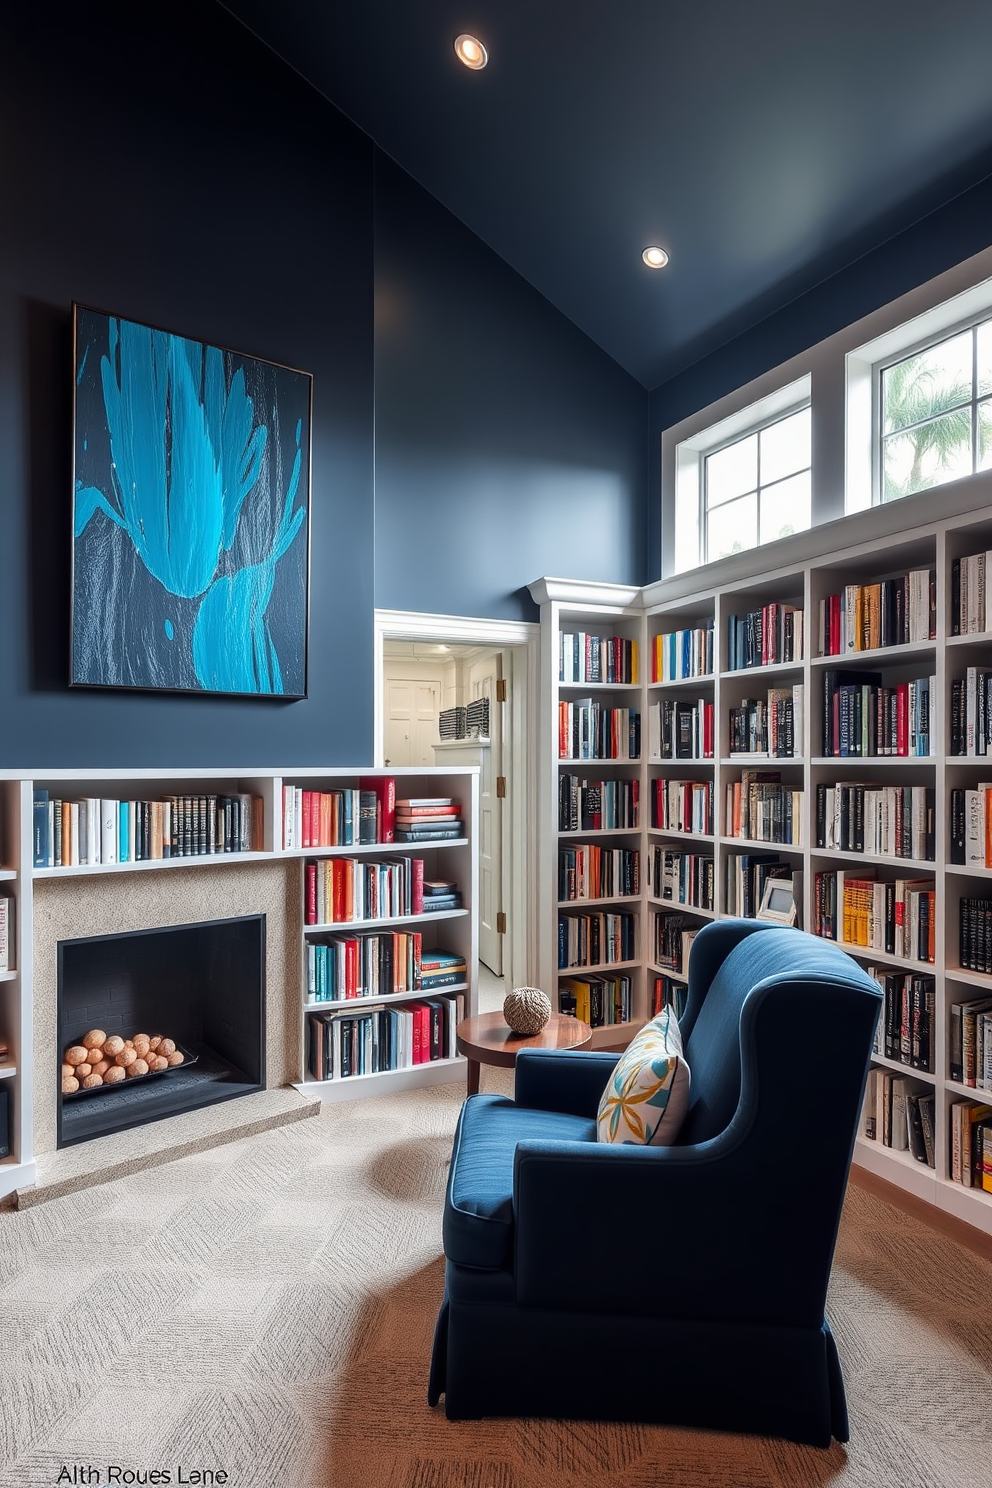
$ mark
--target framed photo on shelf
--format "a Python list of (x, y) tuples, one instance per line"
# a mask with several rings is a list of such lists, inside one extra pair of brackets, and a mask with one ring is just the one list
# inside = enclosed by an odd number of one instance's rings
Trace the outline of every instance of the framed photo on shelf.
[(74, 304), (73, 487), (70, 685), (283, 698), (306, 697), (307, 659), (312, 376), (302, 371)]
[(768, 879), (765, 885), (760, 906), (757, 912), (756, 918), (786, 925), (795, 925), (797, 913), (793, 885), (790, 879)]

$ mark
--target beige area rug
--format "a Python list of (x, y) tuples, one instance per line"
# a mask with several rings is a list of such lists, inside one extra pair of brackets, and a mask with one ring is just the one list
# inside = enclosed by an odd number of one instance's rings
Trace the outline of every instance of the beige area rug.
[[(462, 1088), (451, 1086), (325, 1108), (322, 1116), (18, 1213), (0, 1213), (0, 1485), (4, 1488), (48, 1488), (63, 1483), (225, 1483), (228, 1488), (708, 1488), (987, 1488), (992, 1481), (988, 1404), (992, 1391), (992, 1265), (856, 1187), (851, 1187), (828, 1304), (846, 1374), (853, 1431), (850, 1446), (821, 1452), (771, 1440), (646, 1427), (534, 1421), (450, 1423), (426, 1405), (427, 1358), (441, 1289), (440, 1219), (448, 1156)], [(727, 1389), (748, 1360), (714, 1359), (713, 1385)], [(650, 1249), (641, 1240), (629, 1252), (632, 1265)]]

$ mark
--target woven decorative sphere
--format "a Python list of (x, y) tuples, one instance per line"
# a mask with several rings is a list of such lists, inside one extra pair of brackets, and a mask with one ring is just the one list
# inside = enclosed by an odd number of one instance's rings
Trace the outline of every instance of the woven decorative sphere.
[(507, 994), (503, 1004), (503, 1015), (508, 1026), (516, 1033), (522, 1035), (531, 1035), (539, 1033), (545, 1026), (549, 1020), (552, 1010), (551, 1001), (541, 989), (530, 987), (519, 987)]

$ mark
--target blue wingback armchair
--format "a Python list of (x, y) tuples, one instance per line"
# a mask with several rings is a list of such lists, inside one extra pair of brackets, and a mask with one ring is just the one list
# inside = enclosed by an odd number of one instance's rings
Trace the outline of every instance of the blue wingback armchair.
[(455, 1138), (443, 1223), (447, 1287), (436, 1327), (428, 1395), (451, 1418), (522, 1416), (665, 1422), (779, 1436), (819, 1446), (848, 1438), (846, 1399), (836, 1349), (824, 1312), (825, 1296), (881, 1000), (878, 986), (840, 948), (791, 928), (748, 920), (723, 920), (703, 928), (693, 945), (682, 1033), (691, 1076), (690, 1107), (674, 1147), (598, 1144), (595, 1115), (616, 1054), (520, 1052), (513, 1099), (481, 1094), (465, 1101)]

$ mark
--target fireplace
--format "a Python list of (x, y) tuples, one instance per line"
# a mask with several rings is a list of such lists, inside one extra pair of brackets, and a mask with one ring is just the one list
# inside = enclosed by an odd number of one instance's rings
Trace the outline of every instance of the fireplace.
[(167, 1036), (190, 1055), (188, 1062), (165, 1072), (58, 1098), (57, 1143), (60, 1149), (259, 1091), (265, 1086), (265, 918), (264, 914), (58, 941), (56, 1091), (61, 1089), (62, 1052), (94, 1028), (127, 1040), (139, 1032)]

